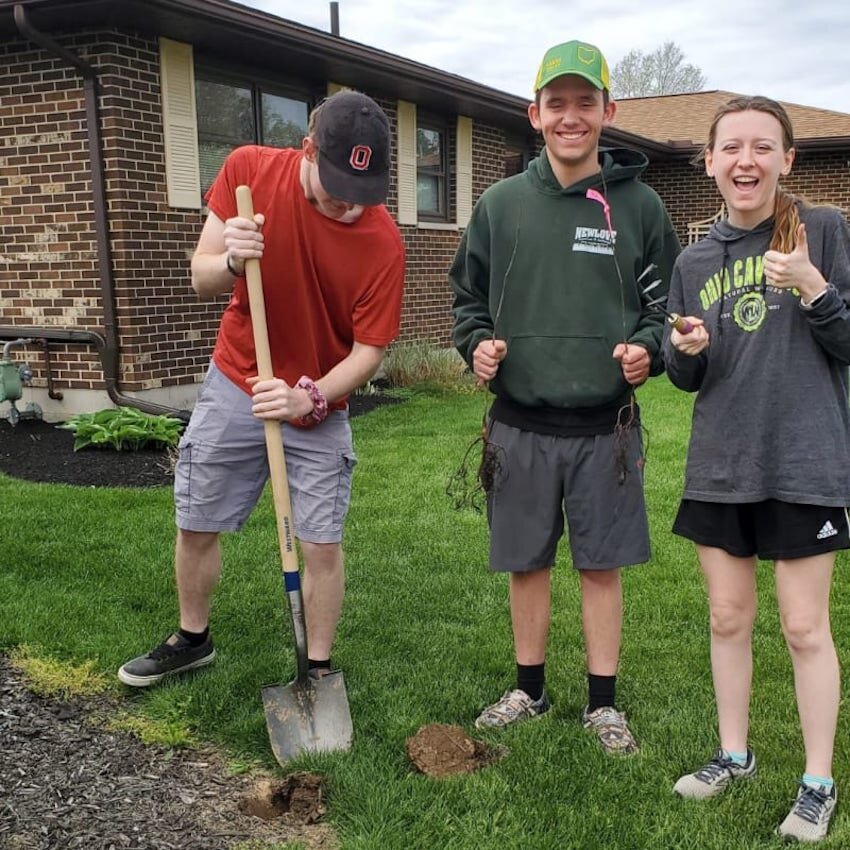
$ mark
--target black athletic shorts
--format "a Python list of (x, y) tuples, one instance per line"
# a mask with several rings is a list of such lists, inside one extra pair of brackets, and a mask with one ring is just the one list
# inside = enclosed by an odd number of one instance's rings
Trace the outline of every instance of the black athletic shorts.
[(846, 508), (795, 504), (775, 500), (738, 504), (705, 502), (683, 499), (673, 526), (673, 532), (698, 544), (721, 549), (736, 557), (758, 557), (765, 560), (781, 560), (807, 557), (850, 547), (850, 532)]

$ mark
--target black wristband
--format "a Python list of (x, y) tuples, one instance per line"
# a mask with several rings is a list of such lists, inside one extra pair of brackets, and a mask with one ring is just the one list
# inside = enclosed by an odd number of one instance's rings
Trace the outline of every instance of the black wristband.
[(244, 272), (239, 272), (233, 267), (229, 251), (226, 255), (226, 266), (231, 275), (235, 277), (241, 277)]
[(821, 291), (817, 294), (807, 303), (804, 300), (801, 295), (800, 306), (805, 310), (809, 310), (813, 308), (825, 297), (829, 290), (829, 284)]

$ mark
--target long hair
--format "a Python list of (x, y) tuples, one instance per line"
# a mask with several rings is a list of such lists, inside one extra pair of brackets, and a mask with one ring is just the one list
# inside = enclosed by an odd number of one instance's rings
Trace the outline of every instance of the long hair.
[[(792, 123), (784, 107), (778, 102), (763, 96), (740, 96), (732, 99), (719, 107), (714, 116), (709, 131), (708, 140), (699, 158), (703, 159), (706, 151), (713, 150), (716, 141), (717, 127), (720, 119), (729, 114), (747, 111), (757, 111), (771, 115), (778, 121), (782, 129), (782, 141), (783, 149), (786, 153), (794, 147), (794, 137)], [(795, 247), (796, 231), (800, 222), (798, 206), (808, 206), (805, 200), (777, 185), (774, 212), (774, 226), (770, 248), (785, 253), (791, 253)]]

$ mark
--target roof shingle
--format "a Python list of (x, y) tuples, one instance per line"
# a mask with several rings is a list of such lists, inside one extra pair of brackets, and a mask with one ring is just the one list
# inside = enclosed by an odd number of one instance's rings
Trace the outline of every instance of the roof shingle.
[[(719, 90), (703, 92), (617, 100), (617, 109), (613, 126), (663, 143), (679, 146), (688, 144), (699, 145), (706, 143), (709, 126), (717, 108), (740, 94)], [(790, 103), (782, 102), (792, 121), (796, 139), (831, 138), (850, 137), (850, 114)]]

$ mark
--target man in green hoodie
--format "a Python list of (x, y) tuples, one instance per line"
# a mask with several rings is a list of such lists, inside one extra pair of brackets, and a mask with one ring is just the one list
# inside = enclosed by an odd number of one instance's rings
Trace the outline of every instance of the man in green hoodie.
[(500, 727), (545, 713), (551, 705), (544, 687), (544, 666), (550, 616), (550, 574), (567, 520), (573, 565), (579, 572), (588, 674), (588, 701), (581, 718), (610, 754), (628, 754), (638, 747), (615, 698), (623, 609), (619, 568), (648, 561), (650, 550), (643, 486), (639, 416), (632, 389), (662, 369), (659, 353), (664, 317), (647, 307), (640, 288), (659, 279), (650, 297), (664, 296), (680, 246), (668, 216), (656, 193), (637, 179), (648, 163), (643, 155), (627, 149), (599, 150), (600, 133), (613, 121), (616, 105), (609, 97), (609, 67), (598, 48), (573, 40), (548, 49), (538, 71), (528, 117), (546, 145), (527, 171), (491, 186), (478, 200), (450, 271), (454, 300), (454, 343), (476, 375), (496, 395), (489, 417), (487, 449), (497, 467), (488, 495), (491, 570), (510, 573), (510, 603), (517, 667), (517, 685), (477, 717), (477, 728)]

